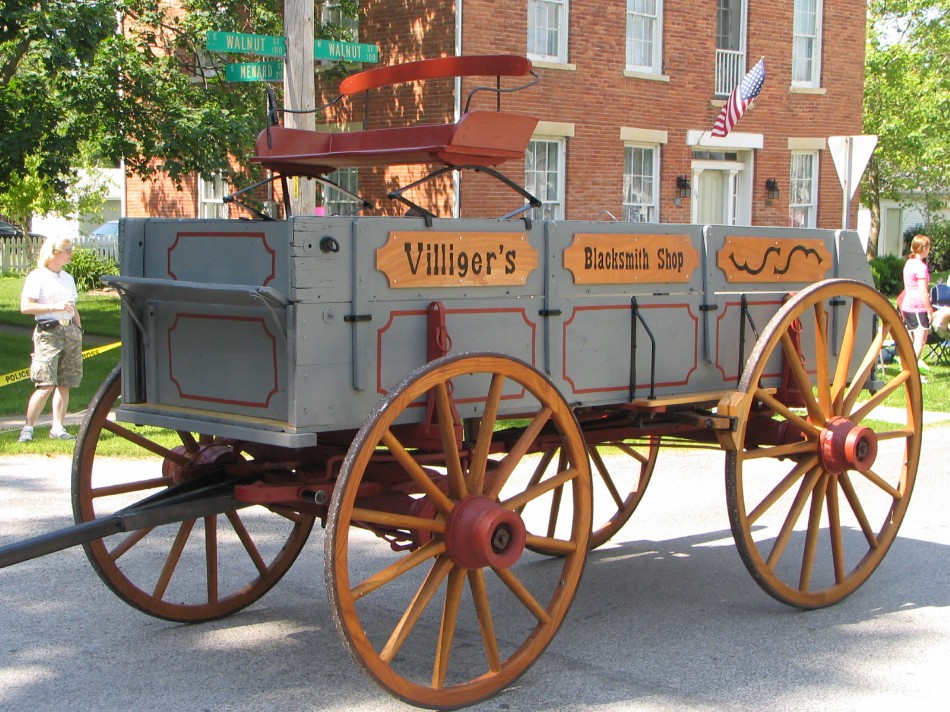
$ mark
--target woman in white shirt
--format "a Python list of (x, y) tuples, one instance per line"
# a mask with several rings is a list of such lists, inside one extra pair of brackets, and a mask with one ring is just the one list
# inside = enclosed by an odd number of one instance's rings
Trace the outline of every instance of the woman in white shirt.
[(32, 441), (35, 423), (52, 394), (52, 425), (49, 437), (55, 439), (75, 439), (63, 426), (69, 402), (69, 391), (80, 384), (82, 376), (82, 333), (80, 316), (75, 304), (78, 296), (74, 278), (62, 268), (71, 261), (73, 247), (69, 238), (46, 238), (40, 250), (37, 268), (26, 277), (21, 295), (21, 312), (36, 317), (36, 326), (33, 336), (34, 348), (31, 364), (31, 377), (36, 387), (28, 402), (25, 425), (21, 431), (19, 442)]

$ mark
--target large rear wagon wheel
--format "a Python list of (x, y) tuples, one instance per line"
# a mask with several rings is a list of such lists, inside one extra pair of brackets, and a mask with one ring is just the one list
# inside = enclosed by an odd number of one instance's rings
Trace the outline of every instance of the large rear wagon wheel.
[[(290, 567), (308, 539), (314, 516), (254, 506), (110, 536), (83, 545), (96, 572), (115, 594), (134, 607), (156, 617), (183, 622), (199, 622), (227, 616), (253, 603), (274, 586)], [(115, 422), (111, 412), (121, 401), (120, 368), (115, 368), (94, 397), (79, 432), (73, 461), (72, 491), (75, 522), (87, 522), (107, 515), (188, 479), (192, 464), (207, 472), (209, 466), (247, 459), (236, 445), (218, 438)]]
[[(364, 424), (348, 451), (330, 507), (326, 541), (327, 586), (333, 613), (344, 644), (366, 673), (386, 691), (412, 704), (441, 709), (473, 704), (512, 683), (539, 657), (560, 627), (579, 584), (590, 535), (590, 474), (582, 433), (569, 406), (546, 377), (520, 361), (493, 354), (463, 354), (436, 360), (417, 370), (386, 396)], [(562, 485), (570, 489), (572, 524), (563, 535), (548, 539), (530, 534), (533, 526), (517, 513), (521, 506)], [(442, 446), (434, 452), (418, 450), (403, 444), (397, 422), (416, 412), (426, 395), (433, 393)], [(536, 482), (529, 482), (534, 468), (524, 460), (541, 429), (548, 425), (560, 433), (564, 463)], [(499, 412), (512, 397), (525, 406), (518, 415), (528, 420), (521, 437), (499, 457), (493, 434), (505, 424)], [(459, 441), (450, 394), (466, 394), (456, 402), (462, 418), (477, 423), (470, 447)], [(564, 558), (554, 559), (526, 551), (526, 543), (557, 550)], [(385, 533), (395, 531), (414, 532), (414, 544)], [(411, 493), (415, 499), (396, 504), (398, 492)]]
[[(876, 290), (856, 281), (826, 280), (803, 290), (786, 303), (768, 324), (748, 360), (735, 398), (719, 407), (737, 418), (734, 449), (727, 449), (726, 468), (727, 501), (732, 529), (742, 560), (758, 584), (778, 600), (805, 610), (830, 605), (849, 595), (868, 579), (892, 545), (905, 514), (917, 471), (921, 440), (922, 397), (913, 347), (896, 311)], [(864, 390), (870, 376), (876, 372), (881, 348), (885, 339), (895, 340), (901, 364), (885, 374), (873, 396)], [(774, 386), (780, 353), (791, 366), (792, 390), (766, 388), (766, 381)], [(896, 405), (897, 424), (874, 420), (874, 409), (885, 401)], [(797, 332), (803, 346), (804, 363), (797, 357), (792, 332)], [(833, 338), (836, 323), (840, 339)]]
[[(607, 543), (627, 523), (642, 500), (654, 470), (660, 446), (660, 437), (653, 436), (642, 440), (621, 440), (588, 443), (587, 448), (592, 466), (592, 530), (588, 548), (593, 550)], [(521, 513), (544, 525), (538, 532), (548, 538), (556, 536), (571, 524), (570, 493), (562, 486), (531, 503), (530, 509)], [(542, 451), (532, 479), (538, 481), (552, 468), (563, 468), (561, 447)], [(558, 551), (541, 549), (531, 546), (533, 550), (557, 556)]]

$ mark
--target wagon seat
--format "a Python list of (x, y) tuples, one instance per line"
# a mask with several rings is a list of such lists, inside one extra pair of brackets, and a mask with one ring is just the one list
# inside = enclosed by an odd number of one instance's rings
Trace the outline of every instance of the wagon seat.
[[(340, 82), (338, 97), (316, 111), (328, 108), (345, 98), (363, 93), (363, 129), (354, 131), (334, 132), (302, 130), (279, 125), (279, 114), (290, 110), (276, 108), (272, 89), (268, 88), (269, 101), (268, 126), (258, 137), (255, 156), (251, 159), (284, 179), (288, 176), (306, 176), (349, 193), (325, 177), (338, 168), (351, 167), (430, 164), (438, 166), (423, 178), (389, 193), (388, 198), (398, 200), (429, 220), (432, 214), (406, 198), (403, 193), (448, 171), (467, 169), (483, 172), (501, 181), (526, 199), (527, 204), (505, 217), (511, 217), (541, 204), (537, 199), (494, 168), (508, 160), (524, 158), (524, 152), (538, 122), (534, 117), (501, 111), (501, 95), (534, 86), (540, 79), (527, 58), (515, 55), (467, 55), (436, 58), (371, 69), (351, 75)], [(404, 83), (467, 76), (496, 78), (494, 86), (477, 86), (468, 93), (461, 116), (454, 123), (413, 125), (388, 128), (367, 129), (371, 90)], [(471, 109), (473, 95), (484, 91), (496, 93), (495, 110)], [(518, 86), (502, 88), (502, 77), (531, 77), (530, 81)], [(370, 206), (365, 200), (359, 199), (364, 209)]]

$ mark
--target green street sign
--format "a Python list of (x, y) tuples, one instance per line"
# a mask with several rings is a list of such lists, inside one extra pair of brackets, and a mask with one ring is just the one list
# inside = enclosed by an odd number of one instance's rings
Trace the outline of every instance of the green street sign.
[[(286, 42), (284, 37), (269, 36), (229, 32), (207, 32), (206, 47), (209, 51), (252, 54), (263, 56), (286, 57)], [(370, 44), (343, 42), (319, 39), (314, 42), (314, 59), (353, 62), (365, 62), (374, 63), (379, 61), (378, 46)]]
[(264, 62), (234, 63), (225, 66), (225, 77), (227, 81), (234, 82), (269, 81), (282, 81), (284, 74), (283, 61), (266, 61)]
[(224, 32), (209, 32), (207, 34), (206, 47), (210, 51), (255, 54), (265, 56), (284, 57), (286, 53), (285, 37), (257, 35), (244, 33)]
[(375, 63), (379, 61), (379, 54), (377, 45), (359, 43), (345, 42), (317, 39), (314, 44), (314, 51), (315, 59), (351, 62), (360, 62)]

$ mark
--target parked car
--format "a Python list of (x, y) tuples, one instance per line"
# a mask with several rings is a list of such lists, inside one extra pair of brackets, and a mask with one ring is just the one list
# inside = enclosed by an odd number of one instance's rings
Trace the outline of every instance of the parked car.
[(23, 232), (16, 226), (4, 221), (0, 221), (0, 238), (14, 238), (23, 236)]
[(118, 240), (119, 223), (117, 219), (104, 223), (98, 227), (89, 234), (88, 240), (92, 242), (114, 242)]

